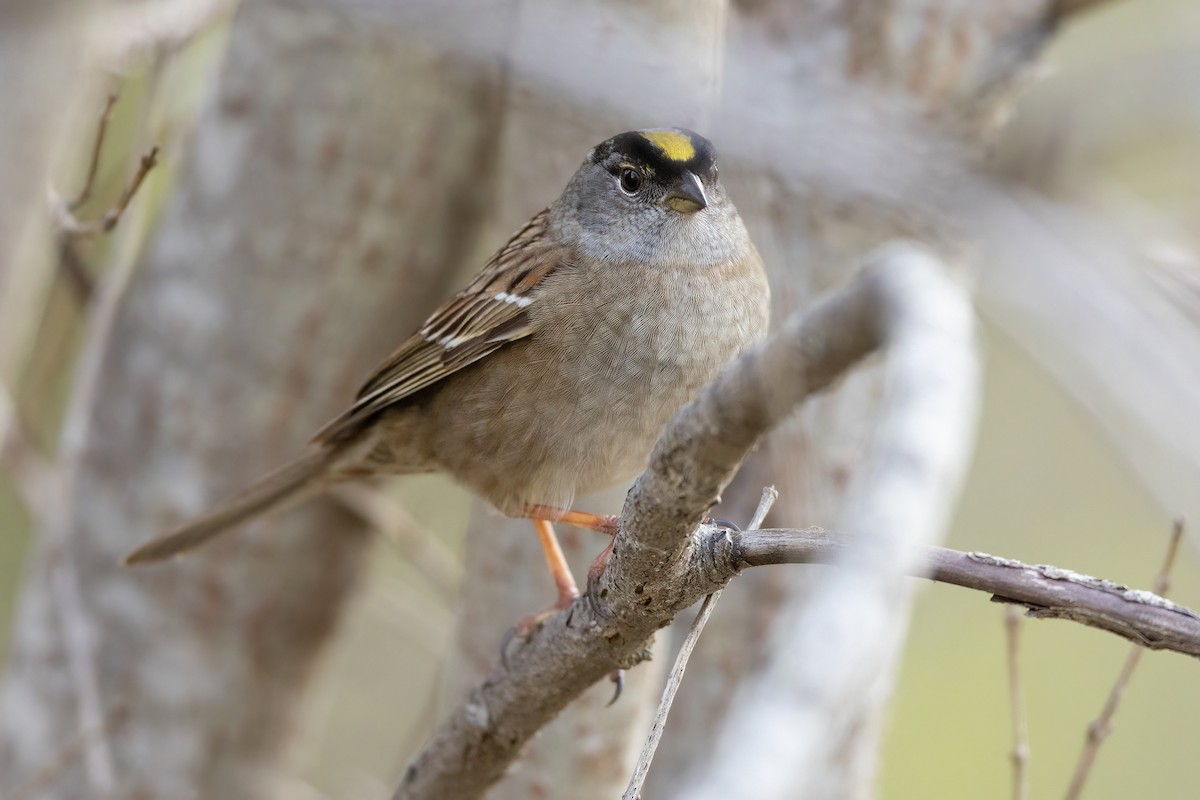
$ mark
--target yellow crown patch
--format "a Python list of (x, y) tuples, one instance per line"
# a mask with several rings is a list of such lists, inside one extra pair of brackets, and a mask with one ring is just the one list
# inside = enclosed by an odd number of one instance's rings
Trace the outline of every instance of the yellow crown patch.
[(668, 159), (677, 162), (687, 162), (696, 156), (695, 149), (689, 136), (674, 130), (642, 131), (641, 136), (659, 148)]

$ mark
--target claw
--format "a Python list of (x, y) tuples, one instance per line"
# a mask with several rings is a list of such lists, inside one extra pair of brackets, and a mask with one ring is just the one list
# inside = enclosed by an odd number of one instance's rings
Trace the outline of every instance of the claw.
[(742, 530), (737, 524), (724, 519), (709, 518), (704, 521), (709, 524), (737, 532)]
[(618, 669), (609, 674), (609, 679), (615, 686), (614, 693), (612, 697), (606, 705), (606, 707), (610, 707), (617, 702), (623, 691), (624, 686), (625, 672), (623, 669)]
[(524, 617), (518, 623), (507, 630), (502, 638), (500, 649), (500, 658), (502, 666), (507, 670), (509, 669), (508, 653), (511, 643), (516, 639), (525, 640), (541, 623), (561, 610), (561, 606), (556, 605), (555, 607)]
[(512, 626), (504, 633), (500, 646), (500, 658), (501, 664), (506, 672), (511, 668), (508, 660), (508, 652), (509, 646), (516, 635), (517, 631), (517, 626)]

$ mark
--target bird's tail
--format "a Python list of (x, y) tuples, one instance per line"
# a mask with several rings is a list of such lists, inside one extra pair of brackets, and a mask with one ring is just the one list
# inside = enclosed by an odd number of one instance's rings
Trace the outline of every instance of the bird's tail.
[(161, 537), (144, 544), (125, 557), (124, 564), (129, 565), (158, 561), (196, 548), (253, 518), (318, 493), (327, 485), (326, 476), (341, 448), (326, 447), (314, 450), (264, 477), (249, 488), (209, 513)]

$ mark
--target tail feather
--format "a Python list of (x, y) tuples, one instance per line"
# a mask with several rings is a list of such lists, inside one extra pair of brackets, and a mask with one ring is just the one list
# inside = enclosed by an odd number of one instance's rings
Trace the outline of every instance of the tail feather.
[(305, 455), (266, 476), (246, 490), (213, 511), (161, 537), (144, 544), (125, 557), (124, 564), (131, 565), (162, 560), (198, 547), (255, 517), (317, 493), (325, 487), (324, 478), (337, 453), (333, 448), (322, 448)]

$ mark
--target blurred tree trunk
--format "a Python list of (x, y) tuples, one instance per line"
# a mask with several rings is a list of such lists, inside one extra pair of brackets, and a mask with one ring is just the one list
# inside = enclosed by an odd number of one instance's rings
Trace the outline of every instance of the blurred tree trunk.
[[(7, 796), (50, 798), (245, 798), (267, 796), (277, 785), (300, 693), (356, 579), (367, 538), (356, 521), (327, 500), (264, 523), (184, 560), (134, 571), (117, 566), (123, 553), (300, 452), (308, 435), (348, 401), (359, 379), (426, 315), (470, 245), (489, 192), (494, 134), (494, 80), (483, 65), (461, 67), (440, 51), (332, 2), (248, 2), (237, 18), (216, 93), (199, 124), (179, 185), (139, 266), (101, 298), (64, 434), (62, 462), (68, 473), (67, 501), (42, 533), (23, 594), (0, 704), (0, 782)], [(41, 201), (40, 178), (28, 180), (31, 203)]]
[[(873, 183), (867, 166), (882, 152), (902, 161), (920, 132), (913, 122), (949, 139), (957, 147), (911, 162), (917, 187), (923, 172), (936, 177), (959, 167), (959, 153), (977, 148), (991, 132), (1017, 80), (1033, 64), (1049, 31), (1051, 2), (1002, 3), (846, 2), (835, 4), (781, 0), (743, 0), (732, 5), (727, 46), (730, 65), (747, 73), (726, 75), (724, 130), (737, 131), (737, 109), (753, 108), (753, 86), (791, 87), (797, 102), (813, 104), (787, 112), (809, 117), (827, 135), (844, 138), (843, 152), (862, 174), (847, 173), (845, 181), (789, 180), (776, 169), (786, 164), (820, 164), (821, 137), (807, 142), (800, 127), (789, 140), (795, 152), (747, 152), (723, 175), (771, 272), (774, 320), (781, 323), (795, 310), (804, 308), (856, 270), (865, 252), (895, 237), (917, 237), (931, 245), (957, 250), (963, 243), (953, 220), (926, 211), (919, 195), (895, 194), (889, 180)], [(860, 371), (812, 402), (750, 459), (714, 514), (744, 524), (767, 483), (782, 491), (767, 524), (788, 527), (832, 524), (875, 418), (881, 375)], [(692, 659), (648, 781), (646, 797), (664, 796), (709, 760), (738, 681), (761, 663), (771, 621), (783, 606), (806, 603), (806, 570), (750, 570), (723, 596)], [(830, 769), (827, 785), (841, 787), (837, 797), (869, 796), (875, 771), (883, 711), (880, 707)], [(839, 113), (848, 124), (840, 130), (827, 122)]]
[[(640, 127), (687, 126), (705, 131), (719, 79), (726, 0), (657, 0), (651, 3), (617, 0), (576, 6), (547, 0), (522, 0), (514, 40), (509, 47), (510, 77), (506, 91), (493, 230), (496, 243), (556, 197), (592, 146), (617, 133)], [(550, 725), (523, 753), (519, 767), (490, 793), (489, 798), (570, 797), (574, 800), (609, 800), (622, 792), (648, 726), (666, 664), (660, 659), (630, 672), (621, 701), (607, 708), (614, 687), (606, 682), (593, 688)], [(479, 682), (496, 659), (501, 634), (524, 616), (551, 605), (555, 593), (530, 521), (505, 519), (479, 504), (470, 527), (464, 593), (442, 706), (456, 706), (469, 688)], [(608, 545), (604, 536), (558, 524), (556, 530), (582, 590), (588, 565)], [(578, 501), (576, 507), (604, 513), (619, 513), (626, 486)], [(586, 104), (598, 86), (618, 85), (635, 75), (619, 111), (602, 103)], [(568, 72), (589, 83), (565, 95), (545, 86), (545, 76)], [(572, 62), (560, 68), (554, 41), (570, 41)], [(649, 30), (654, 47), (632, 45)]]
[[(83, 34), (95, 3), (58, 0), (16, 0), (0, 5), (0, 75), (4, 76), (5, 120), (0, 129), (0, 318), (5, 326), (0, 339), (0, 384), (11, 390), (18, 381), (52, 280), (50, 222), (46, 200), (52, 162), (56, 156), (84, 85)], [(3, 422), (0, 422), (0, 445), (4, 440)]]

